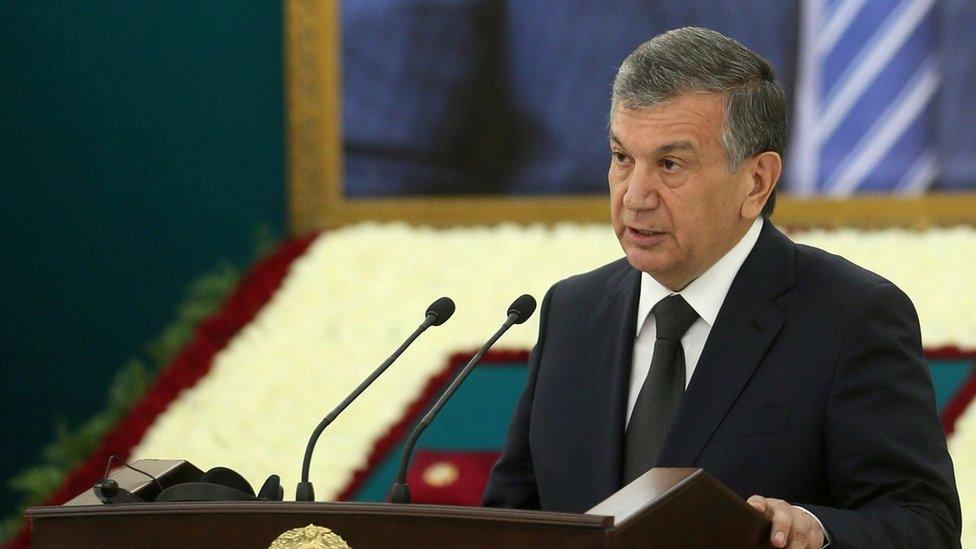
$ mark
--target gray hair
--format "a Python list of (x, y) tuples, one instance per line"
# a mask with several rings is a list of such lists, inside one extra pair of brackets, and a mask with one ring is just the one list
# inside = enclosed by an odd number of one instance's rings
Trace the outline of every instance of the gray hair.
[[(661, 34), (642, 44), (624, 60), (615, 77), (612, 93), (611, 116), (618, 105), (633, 109), (645, 108), (663, 104), (684, 94), (699, 92), (724, 94), (727, 98), (721, 141), (726, 152), (727, 171), (738, 172), (747, 158), (765, 151), (774, 151), (782, 156), (785, 148), (787, 122), (785, 96), (770, 63), (766, 59), (732, 39), (712, 30), (695, 27), (685, 27)], [(775, 190), (763, 208), (763, 215), (770, 216), (775, 205)]]

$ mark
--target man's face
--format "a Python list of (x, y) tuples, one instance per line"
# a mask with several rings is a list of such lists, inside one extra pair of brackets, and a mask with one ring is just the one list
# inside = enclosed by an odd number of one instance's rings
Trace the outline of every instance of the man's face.
[(685, 94), (663, 105), (641, 109), (615, 108), (611, 123), (611, 161), (608, 174), (614, 230), (629, 261), (635, 268), (650, 274), (659, 282), (676, 292), (700, 275), (725, 254), (744, 234), (753, 220), (742, 216), (742, 206), (754, 185), (748, 169), (732, 175), (726, 171), (726, 152), (721, 142), (721, 131), (724, 118), (725, 98), (717, 94)]

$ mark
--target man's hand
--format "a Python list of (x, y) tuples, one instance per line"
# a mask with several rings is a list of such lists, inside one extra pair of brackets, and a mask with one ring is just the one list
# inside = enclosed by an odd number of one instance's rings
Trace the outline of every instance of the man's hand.
[(793, 549), (805, 548), (814, 549), (820, 549), (824, 542), (824, 533), (817, 521), (811, 514), (802, 509), (782, 500), (753, 495), (746, 501), (753, 507), (772, 521), (771, 538), (772, 545), (779, 548), (786, 547)]

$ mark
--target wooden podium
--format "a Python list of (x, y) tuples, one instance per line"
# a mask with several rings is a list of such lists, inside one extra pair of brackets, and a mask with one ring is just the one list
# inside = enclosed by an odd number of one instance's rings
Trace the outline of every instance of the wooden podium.
[[(388, 547), (399, 549), (441, 547), (623, 548), (628, 547), (690, 548), (694, 547), (769, 548), (770, 522), (701, 469), (653, 469), (584, 514), (559, 513), (415, 504), (356, 503), (240, 502), (149, 503), (101, 504), (90, 489), (62, 506), (32, 507), (24, 514), (32, 523), (32, 547), (242, 547), (268, 547), (281, 533), (312, 524), (332, 530), (354, 549)], [(200, 478), (201, 471), (186, 461), (140, 460), (133, 465), (156, 476), (164, 488)], [(159, 488), (143, 476), (126, 469), (111, 475), (122, 487), (145, 499), (153, 499)]]

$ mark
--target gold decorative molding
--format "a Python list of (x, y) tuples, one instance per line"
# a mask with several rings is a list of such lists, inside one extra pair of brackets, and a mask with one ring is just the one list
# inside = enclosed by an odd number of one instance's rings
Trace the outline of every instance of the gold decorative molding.
[[(311, 227), (318, 229), (332, 228), (367, 220), (380, 222), (403, 221), (411, 224), (437, 227), (491, 225), (507, 222), (523, 224), (556, 224), (562, 222), (609, 223), (609, 198), (597, 196), (531, 198), (505, 197), (368, 199), (356, 200), (338, 199), (328, 204)], [(862, 228), (903, 227), (916, 229), (964, 224), (976, 225), (976, 193), (958, 193), (954, 194), (934, 194), (916, 198), (890, 196), (864, 196), (841, 200), (827, 199), (799, 199), (786, 196), (779, 198), (773, 220), (777, 225), (794, 229), (848, 226)]]
[(976, 193), (933, 193), (918, 197), (904, 197), (896, 195), (861, 195), (846, 199), (803, 199), (784, 197), (778, 201), (772, 220), (780, 226), (800, 229), (818, 227), (838, 227), (847, 226), (861, 228), (901, 227), (914, 229), (958, 225), (976, 225)]
[[(343, 196), (342, 181), (340, 12), (338, 0), (284, 0), (287, 131), (287, 167), (289, 224), (292, 235), (364, 221), (402, 221), (413, 224), (440, 227), (467, 225), (491, 225), (505, 222), (554, 224), (561, 222), (609, 222), (608, 198), (599, 195), (534, 197), (495, 196), (352, 199)], [(908, 197), (865, 195), (845, 200), (780, 197), (773, 219), (780, 226), (795, 228), (850, 226), (859, 228), (900, 227), (920, 228), (961, 224), (976, 224), (976, 192)]]
[(340, 12), (337, 0), (284, 0), (285, 91), (287, 130), (287, 171), (289, 227), (292, 234), (300, 234), (325, 226), (328, 219), (326, 211), (340, 201), (339, 189), (342, 171), (341, 112), (340, 106), (341, 58)]

